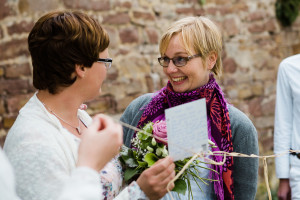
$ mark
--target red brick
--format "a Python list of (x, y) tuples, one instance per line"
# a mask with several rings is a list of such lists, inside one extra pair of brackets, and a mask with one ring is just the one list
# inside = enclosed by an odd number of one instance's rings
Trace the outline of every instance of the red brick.
[(147, 21), (151, 20), (151, 21), (155, 19), (155, 18), (152, 13), (148, 12), (138, 11), (133, 11), (133, 17), (138, 19), (149, 20)]
[(255, 24), (251, 24), (248, 29), (251, 33), (260, 33), (265, 31), (264, 25), (263, 24), (253, 23)]
[(177, 14), (181, 14), (190, 15), (194, 14), (194, 10), (195, 11), (193, 7), (188, 7), (190, 8), (177, 8), (176, 11)]
[(242, 11), (247, 12), (249, 12), (249, 8), (247, 4), (246, 5), (246, 1), (240, 1), (236, 3), (235, 3), (231, 6), (230, 4), (230, 7), (232, 7), (231, 12), (235, 14), (236, 14)]
[(123, 2), (120, 1), (116, 2), (114, 7), (118, 7), (124, 9), (124, 8), (128, 9), (132, 8), (132, 3), (129, 1), (127, 1)]
[(254, 116), (255, 117), (263, 116), (262, 115), (262, 108), (261, 104), (263, 99), (262, 97), (256, 97), (258, 98), (251, 99), (248, 104), (249, 104), (249, 110), (250, 114)]
[(262, 103), (262, 111), (264, 115), (274, 115), (275, 113), (275, 98), (268, 100)]
[(10, 1), (8, 0), (0, 0), (0, 20), (8, 16), (15, 14), (15, 12), (9, 4)]
[(198, 8), (194, 9), (194, 15), (199, 16), (204, 16), (206, 14), (205, 9), (201, 8)]
[(153, 44), (157, 44), (158, 42), (158, 34), (156, 30), (157, 29), (151, 28), (146, 28), (146, 32), (148, 36), (149, 40), (150, 43)]
[(4, 43), (0, 44), (0, 60), (2, 60), (17, 57), (22, 55), (29, 56), (28, 46), (27, 41), (27, 39), (23, 39), (17, 40), (18, 39)]
[(0, 39), (4, 38), (4, 35), (2, 27), (0, 27)]
[(27, 32), (29, 33), (33, 27), (35, 23), (31, 22), (22, 21), (22, 22), (15, 24), (12, 25), (7, 27), (8, 33), (10, 35), (16, 33), (22, 33)]
[(262, 11), (257, 11), (250, 13), (248, 17), (248, 20), (252, 22), (253, 21), (263, 20), (266, 16), (266, 13)]
[(13, 79), (11, 80), (0, 80), (0, 94), (3, 94), (4, 92), (8, 94), (19, 94), (24, 92), (25, 91), (31, 90), (31, 88), (28, 82), (28, 80)]
[(127, 55), (130, 51), (130, 49), (127, 49), (120, 47), (118, 50), (117, 56), (118, 54), (123, 55)]
[(115, 13), (117, 14), (112, 14), (104, 17), (103, 22), (105, 24), (110, 24), (108, 25), (114, 24), (118, 25), (122, 24), (126, 24), (130, 22), (130, 18), (128, 14), (126, 13)]
[(19, 0), (18, 6), (20, 13), (26, 13), (39, 12), (43, 12), (57, 9), (60, 2), (59, 0), (53, 0), (49, 1), (45, 0), (38, 0), (40, 1), (34, 0)]
[(223, 61), (224, 74), (225, 73), (234, 73), (236, 71), (237, 67), (237, 65), (233, 58), (225, 58)]
[(266, 31), (272, 32), (276, 32), (276, 24), (275, 26), (276, 22), (274, 19), (270, 19), (272, 20), (268, 20), (264, 25)]
[(10, 78), (16, 78), (22, 76), (30, 76), (31, 74), (30, 66), (29, 63), (26, 63), (22, 64), (14, 64), (7, 66), (6, 67), (5, 77)]
[(215, 7), (210, 7), (206, 9), (206, 14), (209, 15), (216, 15), (219, 10)]
[(228, 18), (230, 19), (225, 19), (223, 23), (222, 22), (222, 27), (226, 34), (226, 35), (231, 36), (233, 36), (239, 34), (239, 28), (237, 26), (236, 22), (234, 18)]
[[(0, 115), (4, 115), (2, 114), (6, 113), (5, 104), (4, 106), (4, 101), (2, 100), (0, 100)], [(1, 122), (1, 118), (0, 116), (0, 120)]]
[(117, 69), (114, 67), (112, 67), (108, 70), (107, 75), (106, 81), (110, 81), (115, 80), (118, 78), (118, 74), (119, 74)]
[(222, 16), (223, 15), (231, 14), (233, 11), (232, 12), (232, 7), (230, 6), (222, 6), (219, 8), (219, 12)]
[(6, 100), (7, 109), (8, 113), (18, 113), (18, 112), (26, 103), (30, 98), (33, 95), (31, 94), (25, 94), (23, 95), (13, 95), (12, 97), (8, 97)]
[(108, 0), (93, 0), (86, 2), (87, 1), (77, 0), (63, 0), (64, 4), (67, 8), (78, 9), (88, 10), (101, 11), (109, 11), (110, 9), (110, 1)]
[(266, 31), (270, 32), (274, 32), (278, 31), (276, 29), (276, 24), (275, 26), (276, 21), (272, 19), (266, 22), (262, 24), (263, 23), (255, 23), (251, 24), (249, 28), (247, 29), (252, 33), (260, 33)]
[(130, 28), (125, 28), (121, 30), (119, 34), (120, 36), (121, 42), (124, 43), (135, 43), (139, 41), (138, 31), (133, 27), (128, 27)]

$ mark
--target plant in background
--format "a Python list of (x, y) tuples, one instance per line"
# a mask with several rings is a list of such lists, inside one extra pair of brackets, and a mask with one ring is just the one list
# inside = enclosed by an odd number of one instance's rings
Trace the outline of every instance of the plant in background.
[[(120, 160), (123, 165), (125, 170), (124, 174), (124, 178), (126, 182), (130, 182), (137, 179), (138, 176), (146, 169), (152, 166), (157, 161), (162, 158), (166, 157), (168, 155), (167, 136), (166, 121), (158, 121), (154, 123), (152, 122), (147, 123), (142, 129), (142, 131), (137, 132), (136, 136), (132, 140), (132, 148), (122, 147), (120, 155)], [(175, 186), (172, 191), (174, 191), (180, 194), (185, 194), (188, 188), (189, 196), (193, 196), (191, 189), (190, 179), (189, 179), (188, 175), (190, 175), (196, 183), (202, 192), (200, 185), (196, 181), (200, 181), (205, 184), (209, 184), (208, 180), (209, 181), (218, 181), (210, 179), (200, 177), (199, 167), (219, 173), (214, 170), (200, 165), (200, 163), (205, 163), (201, 161), (196, 159), (189, 166), (179, 178), (175, 182)], [(191, 158), (187, 158), (175, 162), (175, 170), (176, 174), (181, 171), (184, 166)], [(209, 143), (213, 149), (216, 145), (210, 141)]]
[(198, 0), (199, 3), (202, 7), (206, 2), (206, 0)]
[(300, 0), (277, 0), (275, 4), (276, 18), (280, 21), (283, 26), (290, 26), (296, 19), (298, 15), (299, 11)]

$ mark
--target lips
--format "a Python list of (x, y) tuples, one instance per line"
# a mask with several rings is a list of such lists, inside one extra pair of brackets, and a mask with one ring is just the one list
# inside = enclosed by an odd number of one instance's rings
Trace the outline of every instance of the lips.
[(175, 78), (171, 78), (173, 82), (179, 82), (184, 80), (188, 78), (185, 76), (181, 76), (183, 77), (175, 77), (177, 78), (173, 77)]

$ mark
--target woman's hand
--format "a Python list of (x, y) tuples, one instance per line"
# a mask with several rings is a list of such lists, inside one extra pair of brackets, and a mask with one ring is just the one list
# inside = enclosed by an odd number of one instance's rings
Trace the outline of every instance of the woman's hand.
[[(143, 172), (136, 181), (137, 183), (150, 200), (158, 199), (164, 196), (167, 192), (167, 186), (170, 181), (175, 177), (175, 170), (174, 172), (175, 165), (170, 157), (165, 157), (167, 158), (161, 159), (148, 169)], [(171, 184), (169, 190), (171, 190), (174, 188), (174, 184), (175, 183)]]
[(78, 154), (78, 161), (77, 166), (86, 166), (99, 171), (114, 157), (119, 153), (120, 146), (123, 144), (123, 134), (122, 127), (118, 124), (113, 121), (110, 117), (101, 114), (95, 116), (91, 125), (87, 129), (83, 131), (82, 136), (82, 140), (79, 147)]

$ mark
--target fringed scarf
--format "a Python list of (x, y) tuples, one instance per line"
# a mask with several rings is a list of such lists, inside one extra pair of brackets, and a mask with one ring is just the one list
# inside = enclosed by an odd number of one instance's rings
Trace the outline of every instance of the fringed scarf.
[[(208, 127), (208, 137), (216, 144), (217, 148), (213, 148), (212, 151), (224, 151), (229, 153), (233, 151), (232, 137), (229, 114), (226, 101), (222, 91), (212, 75), (210, 75), (209, 82), (205, 85), (192, 91), (183, 93), (177, 93), (173, 91), (172, 85), (168, 82), (167, 86), (155, 93), (152, 99), (146, 107), (139, 122), (137, 127), (141, 128), (146, 123), (150, 121), (155, 122), (158, 120), (165, 120), (165, 115), (164, 113), (165, 109), (186, 103), (203, 98), (206, 98)], [(220, 174), (210, 171), (210, 178), (220, 181), (214, 181), (214, 190), (218, 200), (234, 200), (233, 189), (233, 178), (232, 174), (233, 166), (233, 157), (227, 157), (224, 166), (216, 165), (210, 166)], [(212, 160), (219, 162), (223, 160), (223, 156), (211, 156)]]

